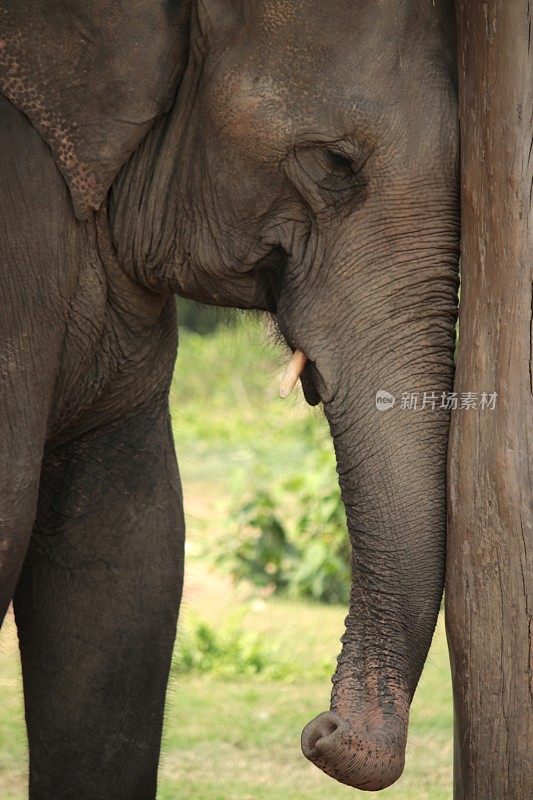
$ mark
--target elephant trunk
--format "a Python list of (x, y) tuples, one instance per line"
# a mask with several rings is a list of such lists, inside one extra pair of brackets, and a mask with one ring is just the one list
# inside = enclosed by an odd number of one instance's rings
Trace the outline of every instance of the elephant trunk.
[(445, 535), (445, 492), (444, 483), (447, 430), (446, 411), (393, 409), (385, 412), (377, 411), (374, 398), (368, 397), (366, 429), (372, 428), (371, 439), (361, 440), (359, 429), (346, 428), (346, 416), (336, 420), (335, 412), (326, 408), (334, 437), (339, 473), (352, 547), (352, 582), (350, 606), (332, 691), (331, 710), (311, 721), (302, 734), (302, 749), (307, 758), (342, 783), (365, 790), (381, 790), (396, 781), (403, 769), (409, 707), (431, 642), (443, 590)]
[(430, 645), (440, 606), (444, 581), (446, 518), (446, 460), (450, 413), (447, 395), (452, 389), (457, 298), (458, 223), (453, 188), (436, 181), (414, 194), (392, 186), (379, 198), (346, 218), (315, 225), (307, 242), (308, 281), (315, 280), (316, 289), (302, 298), (297, 276), (287, 271), (277, 315), (281, 331), (294, 350), (300, 350), (310, 359), (301, 380), (310, 403), (314, 394), (322, 400), (335, 447), (339, 479), (352, 549), (352, 582), (349, 611), (333, 683), (330, 711), (309, 722), (302, 734), (303, 755), (338, 781), (363, 790), (379, 790), (395, 782), (403, 770), (409, 709)]
[[(371, 791), (387, 787), (399, 777), (403, 769), (409, 709), (433, 635), (443, 590), (445, 555), (445, 467), (450, 414), (443, 400), (452, 387), (453, 363), (455, 276), (453, 269), (442, 269), (441, 276), (432, 282), (427, 297), (419, 297), (418, 314), (394, 306), (394, 316), (378, 318), (374, 309), (375, 324), (363, 333), (337, 315), (346, 332), (323, 338), (337, 343), (334, 351), (315, 342), (311, 368), (322, 397), (335, 447), (339, 477), (352, 548), (352, 583), (350, 605), (331, 697), (331, 709), (308, 724), (302, 735), (303, 754), (329, 775), (348, 785)], [(377, 402), (383, 395), (389, 402)]]

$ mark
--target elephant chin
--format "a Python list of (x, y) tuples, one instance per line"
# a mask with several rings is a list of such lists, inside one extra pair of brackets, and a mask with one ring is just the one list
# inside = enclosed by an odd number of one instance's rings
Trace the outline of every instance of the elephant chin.
[(333, 711), (320, 714), (303, 729), (301, 742), (303, 754), (325, 773), (343, 784), (365, 791), (378, 791), (386, 788), (398, 780), (403, 772), (407, 731), (407, 722), (394, 715), (382, 717), (379, 723), (368, 724), (356, 719), (347, 721)]

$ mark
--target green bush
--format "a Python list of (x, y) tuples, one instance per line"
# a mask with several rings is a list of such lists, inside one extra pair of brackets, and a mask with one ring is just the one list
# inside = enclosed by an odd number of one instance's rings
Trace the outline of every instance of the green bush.
[(221, 625), (218, 629), (203, 621), (197, 619), (180, 635), (173, 662), (173, 674), (209, 674), (213, 677), (230, 679), (253, 676), (260, 676), (268, 680), (279, 681), (290, 680), (311, 675), (319, 678), (327, 676), (331, 673), (332, 665), (326, 658), (321, 662), (303, 664), (287, 658), (285, 651), (281, 646), (267, 641), (258, 634), (240, 628), (240, 619), (236, 617)]
[(344, 508), (340, 497), (333, 455), (330, 448), (324, 448), (316, 453), (307, 468), (285, 480), (280, 481), (270, 490), (258, 489), (244, 503), (237, 502), (230, 514), (226, 533), (216, 544), (214, 558), (216, 564), (230, 573), (236, 582), (247, 580), (257, 587), (275, 592), (284, 592), (291, 596), (308, 598), (327, 603), (346, 603), (349, 597), (350, 579), (350, 549), (346, 526)]
[(227, 535), (217, 543), (216, 562), (219, 566), (226, 567), (237, 583), (243, 580), (249, 580), (256, 586), (262, 588), (272, 588), (276, 591), (286, 589), (288, 585), (287, 565), (299, 556), (296, 550), (290, 543), (284, 526), (276, 513), (277, 501), (268, 491), (258, 490), (249, 501), (235, 507), (230, 515)]
[(232, 624), (218, 631), (205, 622), (197, 621), (191, 630), (184, 633), (180, 638), (178, 650), (179, 655), (174, 664), (174, 670), (178, 673), (214, 673), (230, 677), (262, 673), (269, 665), (268, 654), (256, 635), (241, 631), (236, 625)]

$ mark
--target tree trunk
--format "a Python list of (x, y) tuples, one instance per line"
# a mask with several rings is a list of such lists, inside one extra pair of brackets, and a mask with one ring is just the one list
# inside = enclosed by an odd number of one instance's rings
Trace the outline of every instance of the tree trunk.
[(456, 382), (457, 392), (498, 392), (496, 409), (458, 410), (453, 415), (449, 459), (449, 525), (446, 596), (447, 626), (453, 672), (455, 713), (455, 800), (531, 800), (533, 796), (533, 692), (531, 659), (533, 642), (533, 238), (533, 0), (458, 0), (459, 71), (462, 144), (462, 287), (460, 319), (460, 346)]

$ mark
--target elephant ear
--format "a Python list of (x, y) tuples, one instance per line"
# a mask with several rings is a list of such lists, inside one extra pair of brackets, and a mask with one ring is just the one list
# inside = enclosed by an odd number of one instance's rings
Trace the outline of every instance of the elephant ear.
[(170, 107), (187, 62), (190, 9), (190, 0), (0, 0), (0, 89), (17, 108), (25, 113), (50, 147), (57, 165), (70, 189), (76, 216), (82, 220), (99, 207), (118, 171), (158, 117)]

